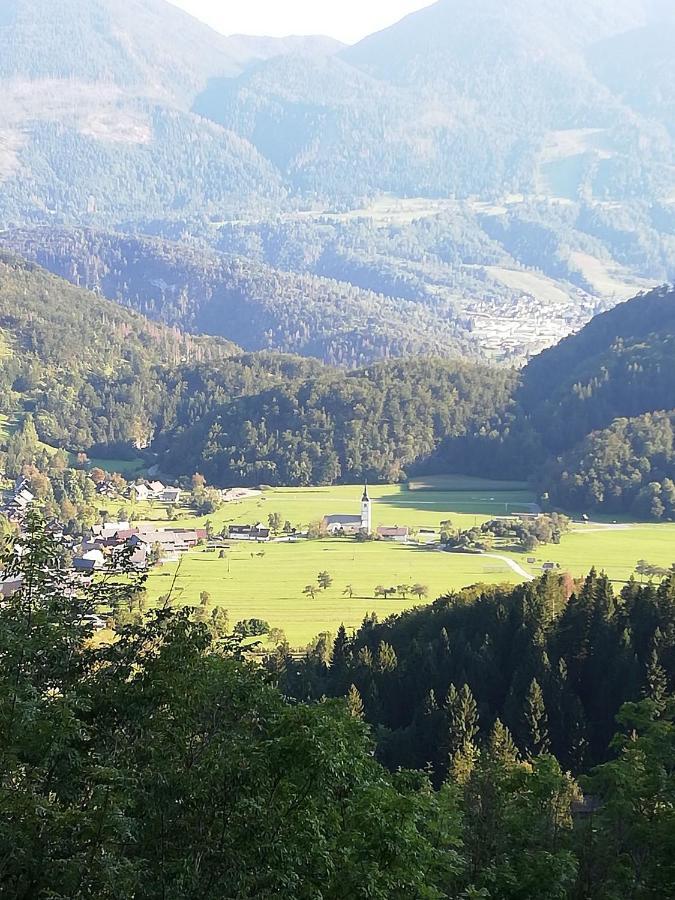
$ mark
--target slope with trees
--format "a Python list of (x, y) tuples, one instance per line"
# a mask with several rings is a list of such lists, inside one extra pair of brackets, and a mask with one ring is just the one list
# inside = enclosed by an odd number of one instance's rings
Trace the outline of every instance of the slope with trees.
[[(644, 689), (648, 699), (621, 707), (613, 760), (595, 769), (583, 783), (588, 796), (550, 753), (542, 689), (532, 680), (526, 695), (527, 729), (540, 751), (523, 757), (507, 728), (498, 719), (481, 733), (479, 712), (468, 686), (450, 692), (444, 743), (451, 755), (448, 778), (435, 791), (426, 772), (403, 770), (391, 774), (373, 758), (372, 733), (361, 719), (367, 705), (353, 685), (346, 700), (290, 703), (246, 657), (239, 637), (190, 611), (165, 609), (133, 617), (110, 643), (93, 640), (92, 615), (126, 606), (136, 608), (143, 579), (107, 576), (95, 584), (72, 584), (60, 566), (58, 546), (33, 517), (19, 552), (10, 548), (1, 561), (5, 572), (24, 576), (24, 586), (0, 608), (0, 796), (5, 814), (0, 830), (0, 857), (4, 891), (11, 896), (94, 896), (98, 898), (184, 896), (270, 899), (286, 893), (298, 898), (436, 900), (470, 897), (518, 900), (671, 896), (674, 887), (672, 754), (675, 750), (674, 706), (664, 665), (652, 661)], [(380, 643), (376, 656), (380, 680), (392, 679), (407, 650)], [(342, 634), (333, 655), (332, 670), (349, 676), (350, 641)], [(567, 649), (585, 655), (584, 634), (567, 628)], [(438, 711), (430, 691), (419, 725), (431, 728)], [(647, 613), (655, 601), (642, 594)]]

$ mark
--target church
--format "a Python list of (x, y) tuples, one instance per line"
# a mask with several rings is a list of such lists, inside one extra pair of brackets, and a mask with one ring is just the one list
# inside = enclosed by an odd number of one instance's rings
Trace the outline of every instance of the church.
[(344, 534), (372, 534), (372, 502), (369, 496), (367, 484), (365, 485), (361, 501), (361, 515), (348, 515), (338, 514), (325, 516), (322, 522), (323, 530), (329, 534), (335, 535)]

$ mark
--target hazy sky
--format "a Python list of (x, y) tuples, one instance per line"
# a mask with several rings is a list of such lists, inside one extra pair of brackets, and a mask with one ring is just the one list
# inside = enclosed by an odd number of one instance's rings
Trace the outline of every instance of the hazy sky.
[(431, 4), (432, 0), (171, 0), (171, 1), (225, 34), (241, 33), (246, 34), (285, 36), (291, 34), (326, 34), (350, 43), (394, 23), (409, 13)]

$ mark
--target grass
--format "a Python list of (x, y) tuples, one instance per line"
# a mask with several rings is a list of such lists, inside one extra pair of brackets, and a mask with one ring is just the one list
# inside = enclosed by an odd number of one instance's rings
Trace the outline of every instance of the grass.
[[(474, 583), (518, 583), (519, 577), (503, 561), (486, 557), (444, 553), (431, 549), (380, 542), (361, 545), (347, 538), (284, 544), (256, 545), (231, 543), (225, 559), (198, 549), (184, 557), (179, 567), (171, 563), (151, 574), (147, 587), (152, 601), (169, 592), (175, 576), (174, 602), (196, 606), (201, 591), (208, 591), (216, 603), (228, 609), (232, 622), (242, 618), (260, 617), (285, 630), (292, 645), (303, 646), (323, 630), (335, 631), (341, 623), (356, 629), (366, 613), (375, 610), (381, 618), (410, 608), (420, 602), (412, 598), (374, 599), (374, 587), (419, 582), (429, 587), (429, 600)], [(465, 529), (497, 515), (531, 508), (535, 498), (522, 484), (447, 477), (416, 481), (412, 490), (397, 484), (368, 488), (373, 501), (373, 524), (404, 524), (414, 528), (438, 528), (442, 520), (451, 519), (456, 526)], [(675, 525), (635, 524), (620, 526), (579, 525), (557, 546), (542, 547), (533, 553), (497, 549), (495, 553), (509, 557), (535, 576), (541, 574), (543, 562), (560, 563), (561, 569), (578, 577), (586, 574), (593, 565), (620, 584), (630, 578), (640, 558), (667, 568), (675, 562)], [(358, 485), (302, 489), (277, 489), (227, 505), (209, 517), (195, 517), (187, 510), (178, 510), (177, 526), (203, 525), (210, 518), (217, 532), (226, 524), (266, 521), (269, 513), (276, 512), (300, 529), (330, 513), (358, 513), (362, 487)], [(332, 574), (334, 586), (313, 599), (302, 592), (324, 570)], [(154, 521), (166, 521), (166, 506), (138, 503), (137, 514)], [(348, 583), (356, 590), (353, 600), (342, 595)], [(538, 560), (533, 566), (526, 562), (532, 556)]]
[[(562, 568), (577, 576), (585, 574), (593, 567), (606, 573), (611, 579), (619, 584), (628, 580), (634, 573), (637, 562), (642, 559), (668, 569), (675, 561), (675, 524), (661, 524), (635, 523), (618, 528), (609, 527), (598, 530), (593, 526), (576, 527), (574, 532), (565, 536), (560, 545), (541, 547), (533, 554), (522, 554), (526, 557), (532, 555), (544, 561), (559, 562)], [(518, 555), (513, 554), (514, 559), (534, 574), (539, 574), (539, 570), (522, 562)]]
[[(458, 556), (428, 549), (381, 543), (360, 544), (346, 538), (321, 541), (300, 541), (294, 544), (253, 545), (232, 543), (224, 561), (216, 554), (197, 549), (183, 558), (176, 578), (178, 564), (169, 564), (153, 573), (148, 580), (148, 594), (154, 599), (169, 592), (175, 577), (174, 603), (197, 606), (201, 591), (209, 591), (214, 602), (227, 608), (232, 623), (243, 618), (257, 617), (285, 630), (292, 645), (304, 646), (317, 634), (326, 630), (334, 632), (342, 622), (349, 628), (357, 628), (367, 613), (375, 610), (381, 618), (410, 608), (418, 602), (415, 598), (374, 599), (374, 589), (380, 584), (391, 586), (419, 582), (428, 586), (430, 599), (472, 583), (517, 583), (517, 577), (503, 562), (474, 556)], [(320, 571), (328, 571), (334, 579), (333, 586), (313, 599), (302, 593), (305, 586), (315, 582)], [(354, 587), (354, 599), (342, 595), (348, 584)]]

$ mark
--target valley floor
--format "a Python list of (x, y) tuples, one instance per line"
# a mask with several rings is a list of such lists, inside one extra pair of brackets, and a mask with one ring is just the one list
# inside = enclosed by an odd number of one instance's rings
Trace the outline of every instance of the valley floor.
[[(176, 562), (154, 569), (147, 583), (151, 601), (171, 592), (173, 604), (197, 605), (201, 591), (207, 591), (215, 604), (226, 607), (232, 623), (244, 618), (260, 618), (285, 631), (292, 646), (304, 646), (321, 631), (335, 631), (341, 623), (356, 629), (366, 614), (375, 610), (380, 618), (409, 609), (421, 601), (410, 595), (375, 599), (375, 587), (421, 584), (428, 588), (428, 603), (448, 592), (476, 583), (514, 583), (542, 574), (544, 563), (552, 563), (575, 576), (585, 575), (592, 566), (605, 571), (619, 584), (630, 579), (639, 560), (669, 568), (675, 561), (675, 524), (624, 523), (620, 525), (591, 523), (575, 525), (558, 546), (543, 546), (531, 554), (499, 546), (493, 553), (481, 555), (442, 552), (436, 544), (358, 543), (351, 538), (281, 540), (267, 544), (230, 541), (224, 557), (199, 547)], [(372, 486), (373, 525), (397, 525), (440, 531), (440, 522), (450, 519), (455, 527), (465, 529), (499, 515), (536, 510), (535, 498), (521, 485), (509, 483), (503, 491), (497, 482), (431, 479), (414, 491), (400, 485)], [(325, 488), (273, 490), (224, 505), (217, 513), (209, 517), (217, 533), (224, 525), (266, 523), (269, 513), (277, 513), (299, 530), (331, 513), (358, 513), (361, 488), (355, 485)], [(325, 570), (334, 581), (327, 591), (318, 590), (315, 599), (303, 592)], [(207, 519), (188, 516), (171, 523), (176, 526), (204, 524)], [(145, 511), (152, 520), (166, 515), (163, 508)], [(418, 541), (434, 537), (418, 535)]]

